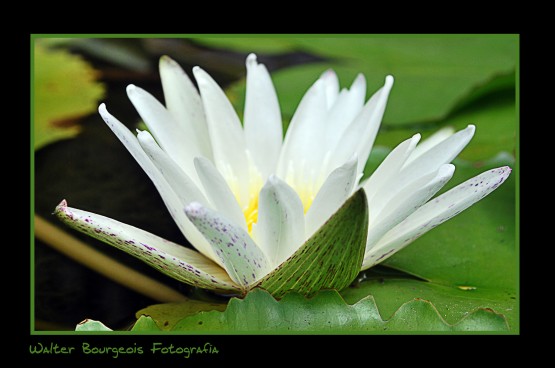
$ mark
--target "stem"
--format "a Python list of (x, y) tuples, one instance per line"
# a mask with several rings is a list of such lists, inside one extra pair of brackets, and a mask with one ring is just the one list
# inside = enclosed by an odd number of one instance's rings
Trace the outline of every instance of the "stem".
[(62, 230), (35, 214), (34, 232), (36, 237), (63, 254), (81, 264), (126, 287), (155, 300), (162, 302), (175, 302), (188, 300), (186, 297), (177, 291), (115, 260), (96, 250)]

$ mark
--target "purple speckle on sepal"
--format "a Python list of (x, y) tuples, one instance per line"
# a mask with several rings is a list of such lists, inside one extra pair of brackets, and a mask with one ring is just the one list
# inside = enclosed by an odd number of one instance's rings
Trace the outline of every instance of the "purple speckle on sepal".
[(388, 255), (389, 255), (395, 251), (395, 249), (391, 249), (391, 250), (380, 256), (376, 261), (379, 261)]
[(156, 248), (148, 246), (147, 244), (141, 243), (139, 243), (147, 249), (151, 251), (157, 250), (156, 249)]

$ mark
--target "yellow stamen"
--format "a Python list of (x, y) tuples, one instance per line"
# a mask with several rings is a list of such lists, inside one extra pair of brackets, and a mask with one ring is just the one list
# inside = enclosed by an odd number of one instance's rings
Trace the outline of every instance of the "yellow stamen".
[[(259, 192), (259, 191), (251, 192), (250, 199), (248, 205), (243, 208), (243, 212), (245, 217), (249, 234), (252, 235), (252, 230), (253, 224), (257, 223), (258, 219)], [(300, 198), (303, 205), (304, 213), (306, 214), (312, 203), (315, 197), (311, 190), (306, 189), (308, 188), (303, 188), (303, 190), (297, 192)]]
[(254, 223), (257, 223), (258, 219), (258, 194), (257, 194), (253, 196), (252, 195), (248, 205), (243, 211), (246, 221), (249, 234), (253, 233), (252, 232), (252, 228)]

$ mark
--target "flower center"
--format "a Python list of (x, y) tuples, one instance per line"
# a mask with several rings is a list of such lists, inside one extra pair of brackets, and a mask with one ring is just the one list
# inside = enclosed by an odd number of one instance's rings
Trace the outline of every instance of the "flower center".
[[(248, 190), (241, 191), (241, 185), (237, 178), (232, 172), (232, 170), (227, 170), (222, 173), (228, 184), (231, 190), (241, 207), (246, 221), (248, 233), (252, 236), (253, 227), (258, 221), (259, 194), (264, 184), (261, 174), (256, 168), (248, 154), (249, 164), (249, 171)], [(285, 182), (293, 188), (299, 197), (302, 203), (305, 215), (310, 207), (322, 183), (312, 180), (307, 180), (303, 175), (295, 174), (295, 170), (290, 170), (285, 176)]]
[[(252, 230), (253, 224), (257, 223), (258, 219), (258, 213), (259, 197), (260, 189), (256, 190), (258, 191), (250, 192), (250, 199), (247, 206), (243, 207), (243, 212), (247, 224), (247, 228), (250, 236), (252, 234)], [(313, 202), (315, 196), (312, 191), (307, 188), (301, 188), (301, 190), (296, 190), (303, 205), (305, 215)]]

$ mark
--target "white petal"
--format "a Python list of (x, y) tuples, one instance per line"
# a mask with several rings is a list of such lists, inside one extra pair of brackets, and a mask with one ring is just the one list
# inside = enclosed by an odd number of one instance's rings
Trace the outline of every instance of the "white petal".
[(466, 146), (473, 137), (475, 130), (475, 125), (469, 125), (468, 127), (452, 135), (429, 149), (413, 160), (408, 159), (403, 168), (403, 174), (400, 180), (408, 180), (411, 178), (421, 176), (437, 170), (438, 167), (453, 160)]
[(204, 288), (215, 290), (239, 290), (238, 286), (232, 281), (224, 270), (206, 257), (199, 253), (140, 229), (97, 214), (68, 207), (65, 199), (56, 208), (56, 215), (63, 221), (72, 227), (132, 255), (173, 278), (186, 283)]
[(194, 162), (198, 175), (208, 197), (214, 208), (223, 215), (245, 230), (247, 229), (245, 217), (236, 199), (222, 175), (219, 172), (208, 159), (201, 157), (196, 157)]
[(342, 90), (339, 95), (336, 101), (329, 111), (326, 121), (326, 144), (328, 149), (336, 146), (338, 141), (347, 128), (359, 113), (364, 103), (366, 87), (366, 82), (363, 75), (359, 74), (353, 83), (350, 90)]
[(386, 180), (387, 186), (383, 186), (375, 192), (369, 202), (370, 212), (378, 215), (390, 200), (395, 197), (409, 185), (419, 182), (426, 176), (432, 175), (443, 165), (451, 161), (466, 145), (472, 137), (474, 130), (474, 126), (469, 127), (455, 134), (436, 145), (408, 164), (407, 163), (414, 150), (410, 151), (410, 156), (406, 158), (400, 170), (395, 173)]
[(276, 171), (283, 135), (281, 116), (278, 100), (275, 89), (269, 74), (265, 66), (257, 63), (255, 54), (250, 54), (247, 58), (247, 67), (246, 96), (244, 118), (244, 130), (247, 150), (248, 148), (258, 169), (262, 175), (262, 180), (265, 181), (268, 176)]
[(259, 196), (259, 207), (258, 222), (256, 226), (257, 237), (258, 243), (265, 253), (273, 266), (276, 267), (294, 253), (301, 245), (305, 239), (304, 216), (303, 204), (295, 191), (283, 181), (272, 175), (268, 180), (262, 189)]
[(383, 117), (391, 90), (394, 82), (393, 76), (387, 75), (384, 86), (375, 94), (371, 98), (366, 105), (371, 112), (368, 116), (362, 115), (361, 120), (366, 122), (366, 127), (357, 148), (357, 154), (359, 158), (359, 171), (363, 169), (370, 153), (377, 133)]
[(237, 181), (237, 187), (239, 191), (240, 201), (244, 206), (248, 200), (248, 169), (245, 164), (246, 160), (245, 149), (245, 140), (242, 127), (236, 112), (223, 91), (215, 81), (203, 70), (199, 67), (194, 67), (193, 72), (199, 87), (203, 103), (208, 125), (208, 129), (212, 146), (215, 165), (229, 183), (231, 181)]
[(162, 104), (146, 91), (133, 85), (127, 86), (127, 93), (129, 98), (155, 138), (159, 144), (168, 154), (194, 181), (196, 177), (192, 161), (193, 157), (199, 154), (196, 145), (192, 140), (191, 135), (184, 131)]
[(363, 106), (366, 95), (366, 80), (363, 74), (359, 73), (355, 78), (349, 90), (350, 94), (354, 95), (353, 96), (352, 98), (356, 101), (358, 101), (358, 103), (362, 108), (362, 104)]
[(280, 156), (277, 173), (279, 177), (284, 178), (289, 184), (294, 185), (289, 181), (288, 176), (295, 175), (302, 176), (296, 179), (305, 183), (313, 181), (320, 173), (323, 157), (325, 147), (323, 146), (325, 134), (323, 123), (326, 117), (326, 94), (323, 82), (320, 78), (306, 93), (300, 103), (293, 117), (285, 137)]
[(444, 127), (436, 132), (432, 135), (426, 139), (421, 142), (415, 149), (407, 161), (407, 165), (415, 159), (432, 148), (446, 139), (453, 135), (455, 131), (453, 127)]
[(333, 152), (334, 161), (332, 161), (332, 167), (336, 167), (340, 163), (350, 158), (355, 151), (359, 159), (358, 172), (363, 170), (371, 150), (383, 116), (387, 102), (393, 83), (393, 76), (387, 76), (384, 86), (380, 89), (372, 96), (349, 126), (345, 130), (337, 142)]
[(505, 166), (485, 172), (459, 185), (425, 204), (399, 224), (384, 235), (366, 257), (362, 269), (368, 268), (384, 260), (430, 230), (460, 213), (489, 194), (505, 181), (511, 172), (510, 168)]
[(136, 137), (120, 122), (107, 111), (105, 105), (101, 104), (98, 111), (106, 123), (143, 169), (156, 187), (170, 214), (181, 231), (190, 243), (198, 250), (205, 255), (217, 262), (219, 261), (209, 244), (188, 219), (183, 212), (183, 208), (180, 200), (166, 180), (155, 166), (141, 147)]
[(270, 265), (263, 252), (253, 241), (245, 230), (237, 226), (220, 214), (202, 206), (201, 204), (194, 202), (185, 208), (185, 212), (189, 218), (210, 243), (223, 264), (231, 279), (246, 289), (255, 282), (267, 274), (271, 269)]
[(419, 180), (408, 186), (389, 201), (384, 210), (379, 213), (372, 212), (372, 208), (369, 203), (369, 225), (366, 252), (370, 251), (375, 244), (385, 233), (405, 219), (425, 203), (443, 187), (451, 178), (454, 172), (455, 167), (451, 164), (445, 164), (438, 169), (436, 173), (429, 174), (423, 177)]
[(199, 189), (191, 179), (157, 144), (149, 132), (145, 131), (139, 131), (137, 137), (138, 141), (143, 149), (179, 198), (181, 201), (182, 208), (194, 201), (199, 202), (206, 206), (208, 205), (208, 201)]
[(317, 230), (336, 212), (351, 195), (355, 186), (357, 177), (357, 158), (355, 157), (343, 165), (332, 171), (318, 192), (311, 206), (306, 214), (306, 234), (305, 238), (309, 238)]
[(338, 78), (336, 74), (332, 69), (328, 69), (321, 75), (319, 79), (323, 81), (325, 87), (326, 103), (328, 109), (332, 107), (336, 100), (338, 96), (339, 90), (339, 83)]
[(159, 63), (159, 70), (167, 109), (174, 117), (177, 123), (181, 125), (190, 138), (187, 143), (195, 147), (196, 156), (201, 155), (212, 160), (212, 150), (204, 110), (200, 96), (196, 88), (190, 79), (180, 66), (173, 60), (167, 56), (162, 56)]
[(392, 185), (395, 177), (399, 172), (407, 159), (416, 146), (420, 138), (420, 134), (415, 134), (414, 136), (398, 145), (384, 160), (371, 176), (363, 184), (368, 200), (369, 204), (380, 201), (379, 193), (388, 190), (387, 186)]

